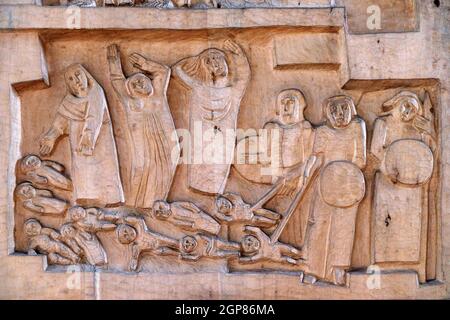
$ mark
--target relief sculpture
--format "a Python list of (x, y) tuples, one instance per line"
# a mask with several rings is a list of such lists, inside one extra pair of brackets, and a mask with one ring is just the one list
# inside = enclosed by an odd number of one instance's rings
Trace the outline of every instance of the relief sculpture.
[(117, 45), (110, 45), (108, 49), (108, 57), (111, 81), (116, 92), (126, 113), (128, 126), (131, 136), (131, 140), (129, 144), (129, 152), (132, 158), (130, 183), (132, 191), (127, 197), (127, 203), (139, 208), (151, 208), (155, 200), (165, 200), (171, 187), (172, 181), (178, 161), (178, 142), (172, 117), (168, 105), (166, 93), (170, 74), (170, 68), (147, 59), (137, 53), (130, 55), (130, 61), (140, 71), (126, 78), (122, 70), (119, 51)]
[(74, 187), (74, 199), (78, 204), (95, 205), (101, 206), (123, 202), (124, 198), (119, 171), (116, 147), (107, 102), (102, 88), (87, 70), (80, 64), (74, 64), (67, 68), (64, 75), (67, 88), (67, 93), (57, 110), (56, 115), (50, 128), (40, 142), (41, 146), (40, 151), (43, 156), (47, 156), (51, 154), (60, 137), (68, 135), (71, 149), (71, 176)]
[(195, 204), (188, 202), (179, 202), (169, 203), (159, 200), (154, 203), (153, 210), (153, 214), (156, 219), (168, 222), (182, 229), (195, 232), (204, 232), (213, 235), (218, 235), (221, 229), (221, 225), (208, 214), (199, 209)]
[[(392, 82), (374, 85), (371, 92), (338, 86), (323, 75), (335, 70), (320, 70), (323, 83), (311, 81), (318, 73), (316, 64), (285, 64), (279, 51), (281, 69), (273, 66), (272, 34), (258, 31), (260, 45), (252, 48), (251, 37), (238, 30), (214, 34), (213, 44), (205, 45), (198, 41), (184, 53), (176, 40), (168, 46), (163, 36), (168, 30), (158, 30), (154, 41), (140, 45), (135, 42), (129, 48), (123, 38), (99, 37), (99, 65), (89, 64), (91, 73), (80, 63), (60, 63), (51, 67), (56, 85), (42, 90), (48, 99), (36, 102), (37, 88), (24, 104), (30, 105), (21, 116), (30, 129), (21, 130), (24, 137), (12, 167), (17, 179), (10, 191), (14, 217), (14, 238), (17, 252), (45, 255), (48, 265), (77, 265), (127, 276), (164, 270), (165, 274), (201, 272), (255, 273), (251, 276), (273, 272), (295, 274), (298, 285), (307, 287), (318, 282), (350, 287), (354, 271), (375, 265), (381, 270), (413, 272), (421, 284), (435, 279), (439, 220), (436, 192), (439, 188), (439, 123), (436, 117), (439, 101), (436, 88), (420, 84), (408, 91)], [(111, 1), (96, 1), (95, 5), (166, 7), (236, 7), (236, 1)], [(245, 1), (244, 7), (274, 5), (275, 1)], [(203, 39), (203, 30), (195, 30), (196, 39)], [(43, 109), (54, 115), (48, 124)], [(269, 63), (254, 61), (265, 54)], [(87, 62), (85, 54), (71, 61)], [(137, 35), (142, 41), (148, 29)], [(183, 30), (180, 34), (189, 34), (193, 30)], [(277, 50), (285, 46), (280, 39)]]
[(428, 214), (428, 196), (429, 184), (434, 168), (435, 133), (431, 102), (427, 92), (424, 104), (414, 92), (402, 91), (383, 104), (384, 113), (376, 119), (370, 152), (379, 160), (379, 170), (376, 174), (373, 208), (374, 212), (374, 263), (382, 263), (409, 264), (409, 268), (417, 269), (421, 281), (425, 281), (423, 256), (425, 236), (423, 232), (427, 224)]
[[(207, 49), (196, 56), (183, 59), (172, 67), (173, 77), (185, 85), (188, 89), (184, 97), (183, 105), (179, 106), (189, 115), (189, 130), (192, 138), (188, 170), (188, 184), (190, 188), (208, 194), (219, 194), (223, 192), (229, 172), (234, 153), (234, 145), (226, 145), (235, 141), (227, 135), (235, 136), (237, 118), (241, 101), (250, 78), (250, 67), (246, 55), (239, 45), (230, 40), (226, 40), (223, 45), (223, 51), (215, 48)], [(196, 130), (200, 133), (204, 140), (210, 140), (211, 144), (208, 149), (197, 141), (202, 137), (196, 137)], [(226, 134), (227, 142), (223, 141)]]
[(34, 255), (38, 252), (47, 255), (48, 263), (51, 264), (66, 265), (77, 264), (80, 260), (79, 256), (74, 252), (65, 244), (61, 241), (62, 237), (57, 231), (49, 228), (44, 228), (38, 220), (34, 219), (30, 219), (25, 222), (24, 227), (25, 234), (28, 238), (28, 254)]
[(131, 249), (131, 258), (129, 262), (129, 271), (137, 271), (139, 260), (142, 252), (149, 252), (156, 255), (172, 255), (179, 251), (179, 241), (152, 231), (150, 231), (143, 218), (135, 216), (127, 216), (118, 222), (123, 222), (117, 226), (117, 238), (121, 244), (128, 245)]
[(28, 182), (20, 183), (16, 188), (15, 193), (16, 199), (18, 204), (22, 205), (26, 209), (40, 214), (59, 215), (64, 214), (69, 205), (66, 201), (56, 198), (51, 191), (47, 190), (43, 190), (35, 188), (32, 184)]
[(58, 188), (64, 190), (73, 190), (72, 181), (64, 175), (66, 169), (62, 165), (56, 162), (47, 160), (41, 160), (38, 156), (34, 155), (29, 155), (20, 160), (20, 173), (24, 175), (25, 179), (42, 186), (49, 187)]
[(365, 194), (365, 182), (362, 170), (366, 164), (366, 129), (364, 120), (358, 117), (353, 100), (347, 96), (336, 96), (327, 100), (324, 107), (324, 114), (327, 122), (316, 130), (313, 152), (322, 162), (318, 178), (313, 181), (314, 194), (306, 232), (305, 244), (302, 251), (306, 266), (306, 273), (320, 279), (326, 279), (337, 284), (345, 284), (347, 271), (350, 269), (358, 206)]

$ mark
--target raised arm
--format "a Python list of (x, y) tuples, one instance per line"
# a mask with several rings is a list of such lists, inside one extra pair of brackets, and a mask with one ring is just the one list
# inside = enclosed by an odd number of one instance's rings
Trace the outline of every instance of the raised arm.
[(120, 58), (120, 53), (119, 49), (117, 45), (113, 44), (107, 48), (107, 55), (109, 67), (110, 75), (110, 79), (112, 83), (114, 89), (122, 100), (125, 96), (125, 82), (126, 78), (123, 72), (121, 63)]
[(169, 67), (146, 58), (140, 54), (134, 53), (130, 56), (130, 60), (133, 66), (141, 70), (150, 74), (152, 79), (152, 83), (156, 94), (165, 94), (168, 86), (171, 71)]
[(226, 40), (224, 44), (224, 48), (229, 54), (228, 55), (232, 61), (232, 66), (230, 69), (234, 78), (233, 81), (236, 88), (240, 90), (244, 90), (249, 82), (251, 73), (250, 65), (247, 58), (246, 54), (238, 44), (231, 40)]

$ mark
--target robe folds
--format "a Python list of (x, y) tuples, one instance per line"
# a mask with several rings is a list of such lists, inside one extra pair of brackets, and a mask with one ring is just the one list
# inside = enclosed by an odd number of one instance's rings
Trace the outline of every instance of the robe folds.
[[(74, 187), (74, 199), (77, 204), (86, 204), (98, 206), (123, 202), (124, 198), (118, 164), (117, 153), (109, 111), (103, 89), (91, 79), (91, 87), (87, 96), (82, 98), (76, 97), (70, 93), (66, 95), (58, 109), (54, 125), (61, 133), (69, 136), (71, 152), (71, 176)], [(80, 147), (82, 138), (86, 134), (91, 134), (93, 142), (93, 152), (81, 152)]]

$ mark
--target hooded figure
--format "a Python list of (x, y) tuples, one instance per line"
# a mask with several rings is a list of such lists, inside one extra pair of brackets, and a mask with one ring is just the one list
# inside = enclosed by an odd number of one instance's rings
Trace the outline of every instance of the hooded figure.
[(435, 149), (435, 132), (433, 115), (430, 111), (432, 107), (430, 98), (427, 93), (423, 104), (415, 93), (407, 91), (402, 91), (383, 104), (382, 108), (384, 112), (375, 120), (371, 148), (371, 152), (379, 162), (379, 170), (375, 175), (373, 206), (374, 221), (373, 226), (373, 263), (394, 264), (396, 268), (405, 268), (406, 263), (409, 269), (415, 269), (418, 273), (420, 282), (425, 282), (426, 278), (425, 272), (427, 251), (426, 247), (427, 239), (427, 223), (429, 211), (429, 182), (433, 174), (435, 159), (433, 153)]
[(112, 126), (104, 91), (87, 70), (81, 64), (74, 64), (67, 68), (65, 75), (65, 80), (68, 92), (59, 106), (56, 116), (50, 129), (41, 141), (41, 147), (40, 151), (43, 156), (51, 153), (58, 138), (68, 134), (71, 148), (71, 176), (74, 187), (74, 198), (77, 204), (95, 205), (101, 206), (123, 202), (124, 198), (119, 171), (116, 147), (113, 134)]

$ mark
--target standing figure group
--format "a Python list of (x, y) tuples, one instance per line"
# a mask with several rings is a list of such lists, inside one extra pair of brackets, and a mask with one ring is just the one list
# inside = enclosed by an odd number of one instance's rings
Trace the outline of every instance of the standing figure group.
[[(47, 255), (49, 263), (65, 265), (83, 262), (95, 266), (106, 266), (109, 259), (97, 233), (114, 231), (118, 242), (130, 249), (129, 271), (137, 271), (142, 252), (160, 255), (174, 255), (185, 261), (196, 261), (202, 258), (219, 259), (237, 258), (242, 265), (267, 262), (301, 268), (303, 282), (322, 280), (340, 285), (347, 284), (347, 273), (351, 268), (358, 208), (366, 193), (366, 183), (363, 171), (367, 162), (367, 135), (365, 121), (359, 117), (353, 99), (345, 94), (325, 99), (323, 107), (323, 124), (314, 127), (303, 115), (308, 103), (299, 89), (283, 89), (276, 98), (276, 117), (263, 125), (269, 137), (264, 156), (257, 150), (259, 176), (246, 165), (235, 164), (236, 170), (250, 182), (271, 185), (254, 205), (245, 202), (241, 195), (224, 191), (235, 151), (255, 137), (246, 137), (236, 145), (237, 116), (251, 75), (249, 62), (242, 48), (231, 40), (226, 40), (220, 48), (210, 48), (179, 61), (171, 67), (152, 61), (137, 53), (130, 54), (127, 59), (136, 72), (126, 75), (122, 66), (121, 52), (116, 44), (108, 46), (106, 55), (109, 69), (109, 78), (126, 124), (129, 173), (121, 174), (111, 118), (105, 94), (101, 86), (81, 64), (70, 65), (63, 74), (67, 90), (48, 129), (40, 140), (40, 155), (50, 156), (63, 136), (68, 138), (70, 148), (71, 180), (66, 176), (64, 166), (29, 154), (18, 162), (18, 173), (22, 178), (15, 190), (16, 205), (34, 214), (66, 217), (59, 231), (43, 227), (37, 218), (25, 219), (24, 229), (30, 253), (40, 252)], [(384, 111), (375, 121), (370, 150), (378, 164), (373, 190), (372, 262), (392, 269), (405, 265), (417, 271), (421, 282), (425, 281), (429, 189), (435, 164), (436, 135), (430, 97), (427, 92), (423, 103), (415, 93), (402, 91), (382, 105)], [(190, 201), (167, 201), (180, 157), (180, 142), (168, 103), (167, 92), (171, 79), (184, 90), (174, 97), (175, 105), (186, 117), (190, 140), (188, 144), (187, 188), (211, 197), (215, 202), (211, 215)], [(153, 232), (141, 212), (149, 213), (146, 218), (178, 229), (183, 235), (176, 238)], [(276, 197), (289, 200), (284, 212), (263, 208)], [(306, 197), (310, 199), (302, 219), (292, 219)], [(286, 231), (299, 236), (300, 240), (281, 242)], [(207, 147), (195, 141), (197, 133), (213, 143)], [(123, 205), (130, 207), (112, 214), (103, 208)], [(60, 199), (60, 195), (71, 193), (72, 199)]]

